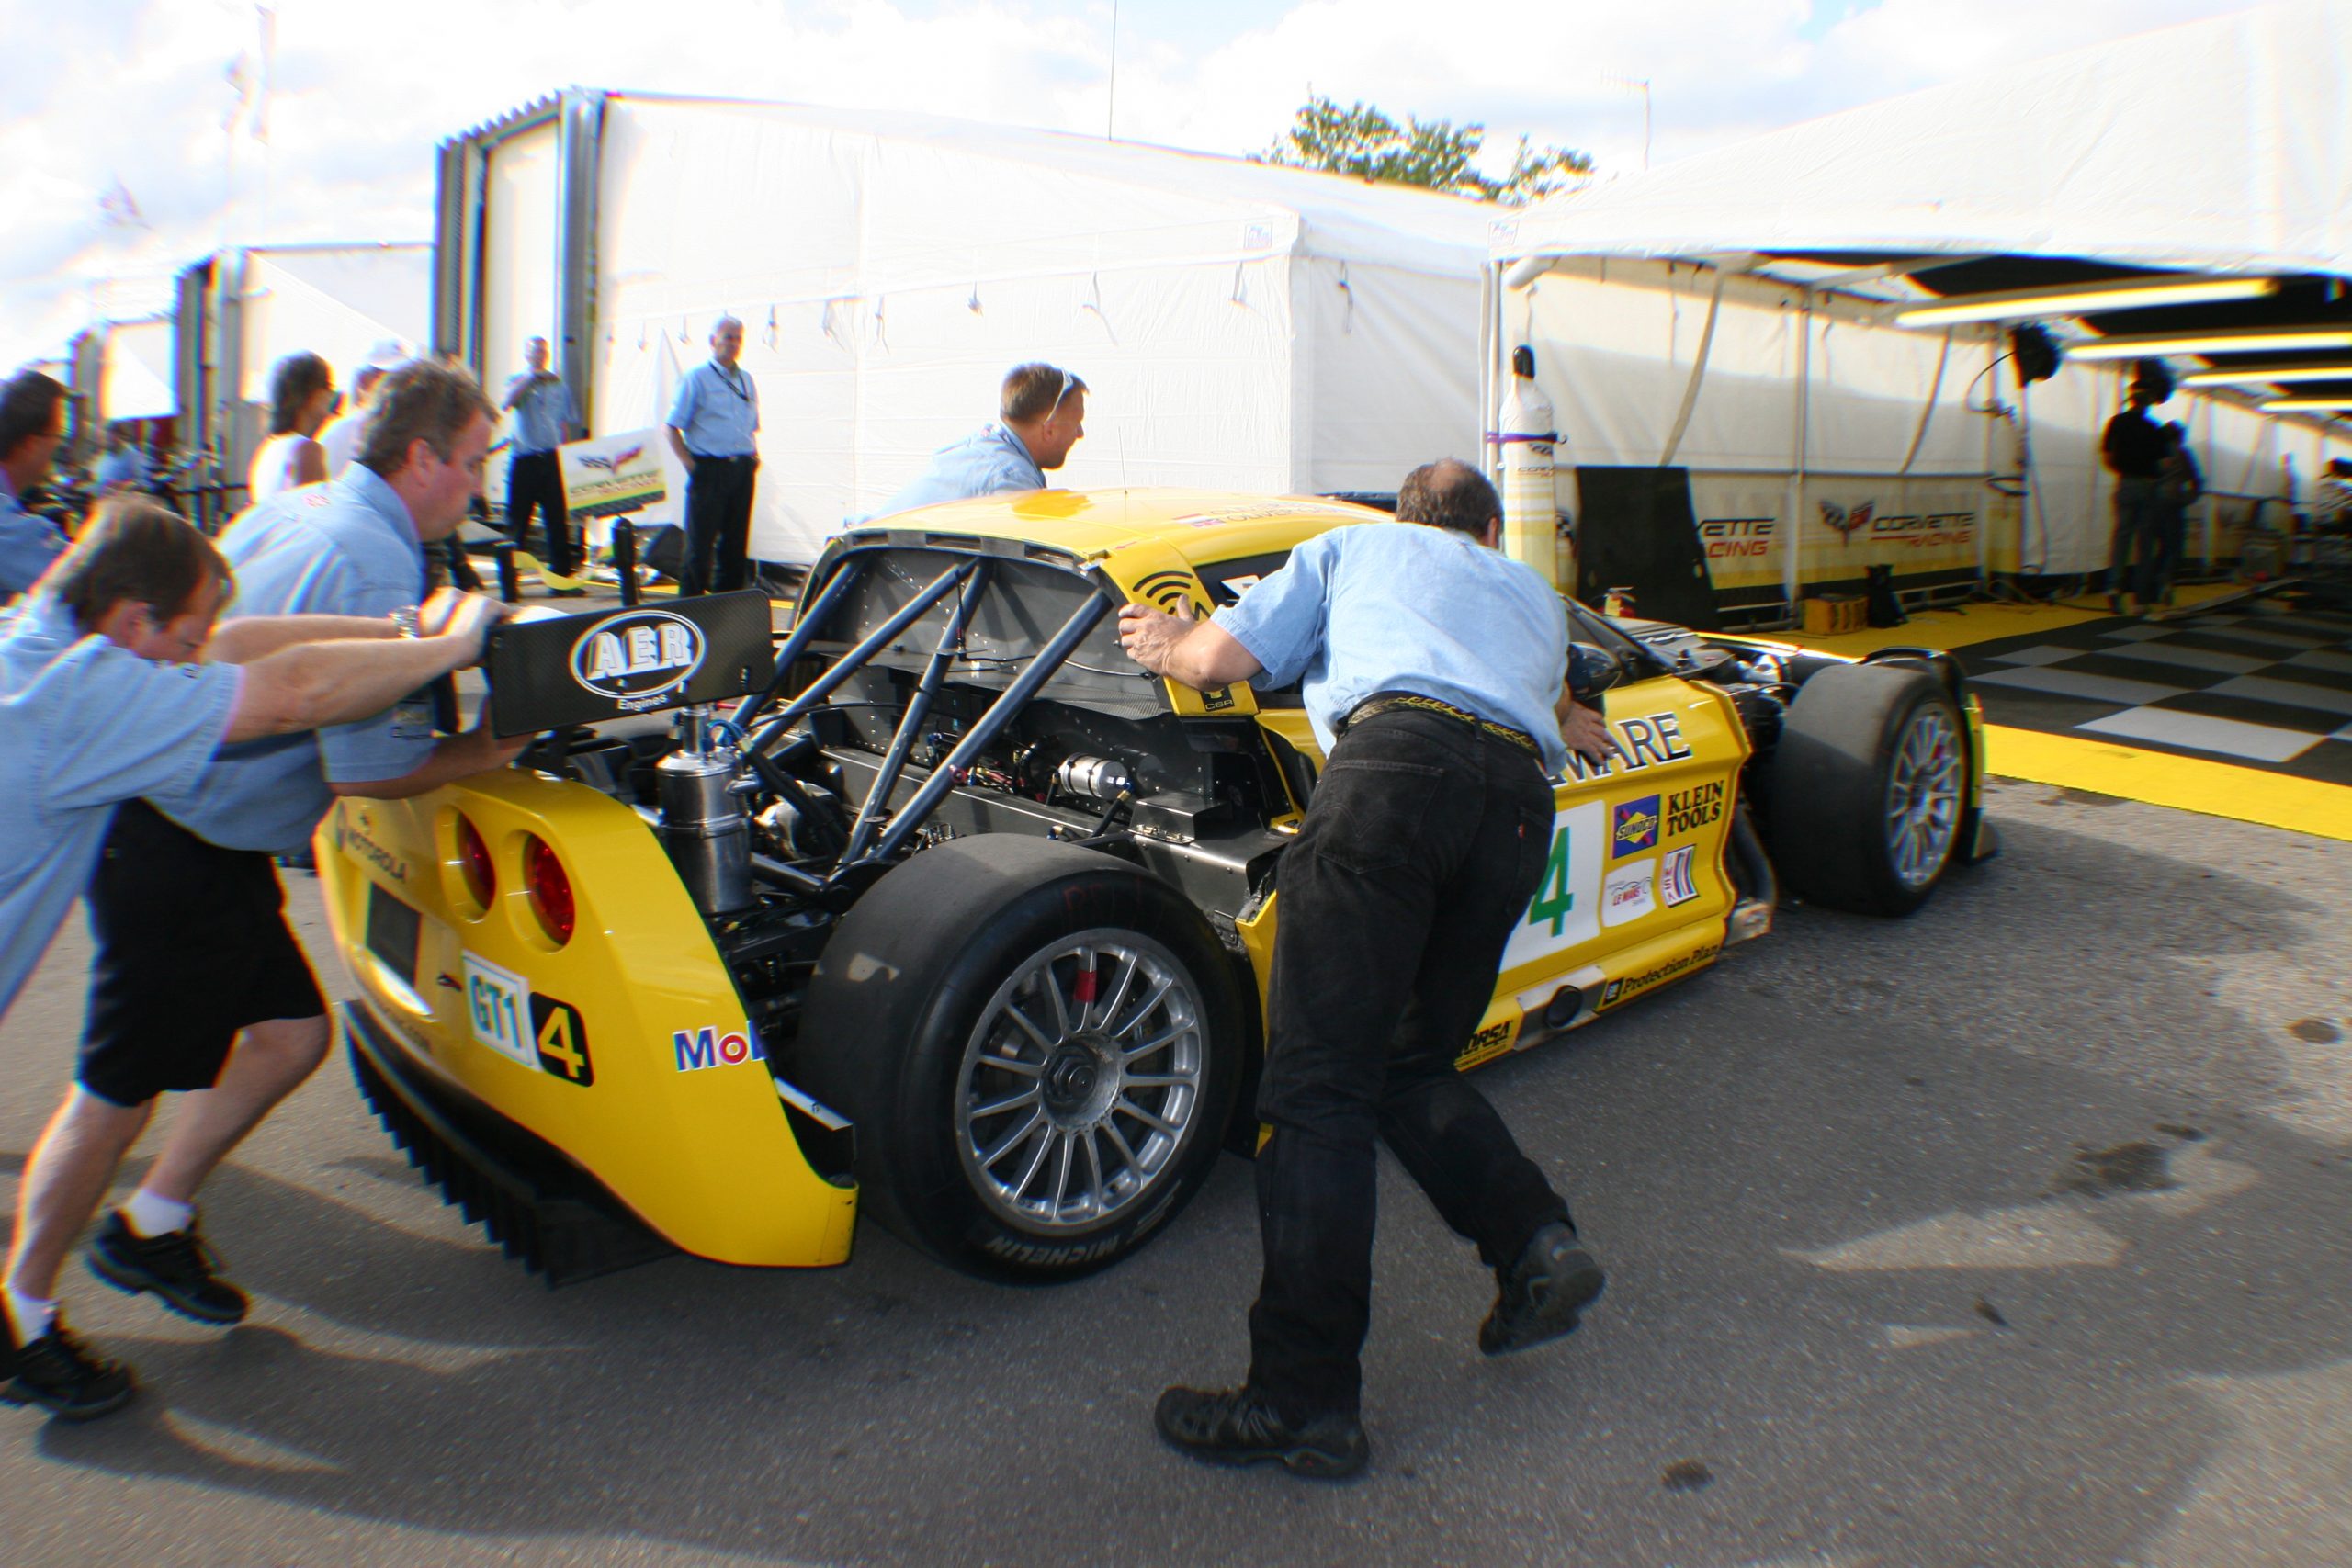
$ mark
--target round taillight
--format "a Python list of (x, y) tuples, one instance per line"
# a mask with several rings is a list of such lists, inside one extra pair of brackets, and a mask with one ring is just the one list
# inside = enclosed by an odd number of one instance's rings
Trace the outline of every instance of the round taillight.
[(559, 945), (567, 943), (573, 932), (575, 917), (573, 894), (568, 874), (554, 851), (537, 836), (527, 838), (524, 863), (530, 906), (547, 935)]
[(488, 845), (473, 823), (461, 813), (457, 816), (457, 845), (460, 874), (469, 896), (479, 908), (488, 909), (495, 894), (497, 879), (494, 863)]

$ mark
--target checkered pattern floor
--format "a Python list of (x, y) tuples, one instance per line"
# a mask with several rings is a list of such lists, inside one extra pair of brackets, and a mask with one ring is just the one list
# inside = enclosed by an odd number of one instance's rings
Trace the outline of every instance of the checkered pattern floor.
[(2336, 784), (2352, 785), (2352, 615), (2312, 602), (2286, 604), (2258, 600), (2223, 612), (2155, 622), (2119, 617), (1958, 649), (1991, 723), (2113, 741), (2133, 747), (2214, 760)]

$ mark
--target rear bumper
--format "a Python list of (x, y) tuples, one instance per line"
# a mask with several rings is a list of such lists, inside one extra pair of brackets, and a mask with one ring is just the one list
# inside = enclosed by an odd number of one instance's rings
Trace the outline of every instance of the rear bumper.
[(676, 1250), (635, 1219), (609, 1191), (550, 1145), (410, 1066), (389, 1033), (361, 1002), (345, 1001), (337, 1011), (361, 1095), (413, 1164), (511, 1258), (544, 1276), (551, 1288), (603, 1275), (667, 1255)]

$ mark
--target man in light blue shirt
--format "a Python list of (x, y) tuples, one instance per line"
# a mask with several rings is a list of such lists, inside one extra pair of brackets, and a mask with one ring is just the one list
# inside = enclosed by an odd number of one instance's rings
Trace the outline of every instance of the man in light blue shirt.
[(1005, 378), (1001, 389), (1000, 421), (937, 451), (923, 473), (870, 515), (877, 517), (925, 505), (1002, 492), (1046, 489), (1046, 474), (1061, 468), (1076, 442), (1082, 437), (1087, 385), (1073, 374), (1044, 363), (1016, 366)]
[[(546, 567), (557, 575), (570, 577), (576, 566), (556, 447), (579, 434), (581, 423), (577, 405), (567, 384), (548, 368), (548, 344), (544, 337), (533, 337), (525, 344), (526, 369), (509, 379), (502, 406), (513, 415), (514, 448), (507, 477), (506, 519), (510, 535), (518, 547), (525, 545), (533, 511), (538, 512), (548, 547)], [(556, 593), (577, 594), (584, 591), (555, 589)]]
[(679, 583), (682, 597), (740, 589), (747, 582), (748, 541), (758, 462), (755, 437), (760, 427), (757, 386), (739, 365), (743, 332), (740, 320), (722, 315), (714, 324), (710, 339), (713, 357), (681, 378), (667, 421), (669, 442), (687, 471), (685, 559)]
[[(143, 793), (181, 789), (201, 775), (220, 746), (352, 718), (385, 706), (402, 690), (476, 658), (496, 607), (464, 610), (448, 635), (392, 646), (390, 625), (324, 617), (252, 617), (214, 633), (213, 620), (232, 588), (227, 565), (212, 544), (167, 509), (145, 497), (102, 502), (78, 542), (24, 602), (0, 615), (0, 796), (13, 803), (11, 833), (0, 838), (0, 1013), (6, 1011), (90, 875), (117, 806)], [(9, 1331), (0, 1371), (0, 1403), (38, 1404), (69, 1419), (101, 1415), (130, 1396), (129, 1373), (87, 1353), (55, 1317), (55, 1269), (147, 1118), (148, 1107), (111, 1104), (76, 1087), (31, 1154), (22, 1180), (21, 1220), (0, 1287), (0, 1317)]]
[[(303, 843), (338, 795), (404, 799), (507, 762), (522, 747), (483, 730), (435, 739), (426, 702), (414, 695), (318, 730), (226, 747), (206, 770), (167, 782), (117, 816), (88, 897), (96, 952), (74, 1103), (115, 1128), (168, 1091), (190, 1095), (131, 1201), (104, 1219), (90, 1252), (91, 1268), (120, 1289), (155, 1292), (182, 1314), (221, 1325), (242, 1320), (248, 1303), (198, 1239), (193, 1197), (212, 1168), (324, 1058), (330, 1034), (323, 997), (284, 914), (271, 852)], [(237, 615), (327, 615), (388, 631), (424, 596), (425, 547), (454, 534), (478, 494), (496, 411), (466, 371), (424, 360), (395, 370), (379, 390), (357, 457), (340, 478), (280, 495), (248, 511), (220, 540), (238, 580)], [(40, 1296), (90, 1210), (62, 1202), (45, 1207), (11, 1268), (9, 1289)], [(103, 1180), (85, 1193), (92, 1207), (105, 1191)]]
[(139, 444), (135, 426), (126, 421), (111, 427), (107, 450), (100, 456), (91, 469), (93, 482), (101, 492), (125, 489), (143, 491), (149, 487), (153, 473), (147, 457)]
[(1337, 1478), (1362, 1469), (1369, 1452), (1360, 1418), (1361, 1348), (1369, 1321), (1376, 1142), (1385, 1140), (1447, 1222), (1497, 1273), (1499, 1292), (1477, 1337), (1488, 1355), (1526, 1348), (1570, 1332), (1604, 1283), (1560, 1196), (1454, 1064), (1489, 1002), (1509, 935), (1539, 886), (1553, 839), (1555, 799), (1547, 777), (1573, 749), (1599, 761), (1609, 744), (1598, 716), (1567, 696), (1566, 610), (1548, 583), (1497, 551), (1501, 507), (1488, 480), (1451, 460), (1417, 468), (1400, 488), (1396, 522), (1345, 527), (1301, 544), (1283, 565), (1204, 624), (1135, 604), (1121, 607), (1122, 642), (1146, 669), (1203, 690), (1257, 676), (1296, 681), (1327, 759), (1296, 837), (1282, 855), (1259, 1115), (1268, 1129), (1256, 1158), (1264, 1266), (1247, 1381), (1236, 1390), (1167, 1389), (1154, 1412), (1161, 1438), (1188, 1456), (1220, 1463), (1279, 1462), (1297, 1473)]
[(66, 389), (50, 376), (27, 370), (0, 387), (0, 603), (27, 591), (66, 548), (65, 537), (49, 520), (28, 512), (20, 501), (21, 493), (46, 479), (65, 433)]

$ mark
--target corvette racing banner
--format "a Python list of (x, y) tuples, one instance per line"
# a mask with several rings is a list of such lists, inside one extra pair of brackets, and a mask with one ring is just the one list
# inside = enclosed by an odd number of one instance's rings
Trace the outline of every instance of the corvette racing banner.
[[(2015, 570), (2017, 504), (1976, 477), (1867, 478), (1811, 475), (1804, 484), (1799, 519), (1801, 583), (1860, 579), (1871, 565), (1890, 565), (1897, 578), (1932, 571), (1976, 569), (1982, 559), (1996, 570)], [(1715, 590), (1776, 585), (1781, 581), (1789, 533), (1783, 514), (1789, 500), (1785, 475), (1692, 474), (1691, 490), (1695, 521)]]
[(560, 445), (557, 451), (567, 506), (573, 518), (609, 516), (638, 511), (666, 498), (664, 458), (666, 452), (661, 430), (650, 428)]

